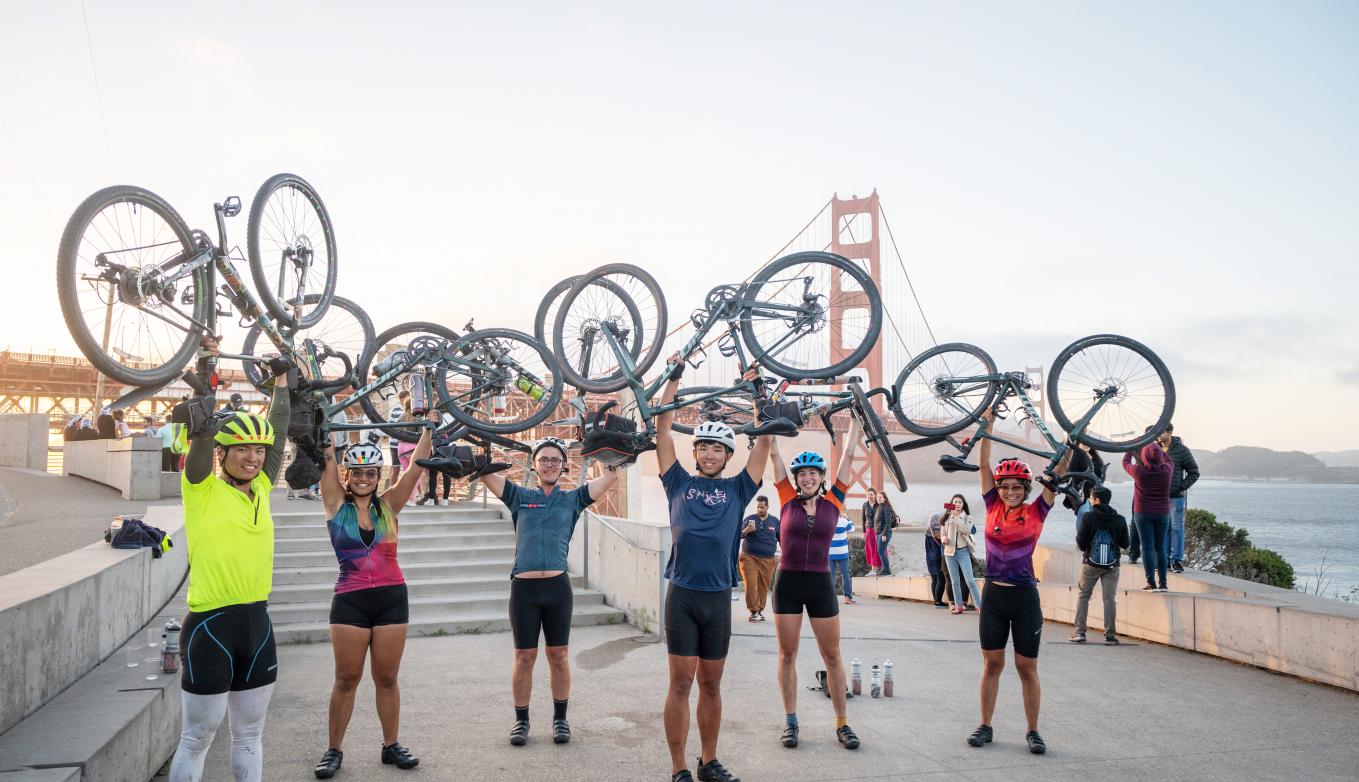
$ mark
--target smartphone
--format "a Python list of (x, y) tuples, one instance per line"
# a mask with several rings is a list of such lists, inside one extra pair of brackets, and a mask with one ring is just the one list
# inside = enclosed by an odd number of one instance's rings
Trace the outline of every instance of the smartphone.
[(956, 504), (949, 502), (951, 503), (945, 503), (944, 506), (945, 510), (953, 511), (957, 508)]

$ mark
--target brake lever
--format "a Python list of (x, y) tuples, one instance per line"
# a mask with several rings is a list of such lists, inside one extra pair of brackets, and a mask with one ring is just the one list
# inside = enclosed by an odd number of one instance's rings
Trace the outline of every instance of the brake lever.
[(824, 426), (827, 431), (831, 441), (832, 446), (836, 446), (837, 442), (836, 433), (832, 421), (832, 415), (828, 408), (822, 412), (820, 416)]

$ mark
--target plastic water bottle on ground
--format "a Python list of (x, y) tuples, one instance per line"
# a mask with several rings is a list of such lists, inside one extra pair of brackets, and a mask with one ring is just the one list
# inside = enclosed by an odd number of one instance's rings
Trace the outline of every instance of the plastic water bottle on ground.
[(857, 657), (852, 659), (851, 664), (851, 690), (854, 695), (862, 695), (861, 661)]
[(893, 697), (894, 691), (893, 668), (893, 664), (889, 659), (883, 663), (883, 693), (884, 697)]
[(877, 665), (873, 665), (871, 669), (871, 673), (870, 694), (872, 698), (876, 698), (881, 697), (883, 684), (881, 667)]

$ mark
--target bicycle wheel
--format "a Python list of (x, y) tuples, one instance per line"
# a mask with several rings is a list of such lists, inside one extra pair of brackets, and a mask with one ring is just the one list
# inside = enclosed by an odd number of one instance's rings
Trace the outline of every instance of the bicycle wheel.
[[(754, 426), (755, 403), (747, 393), (727, 391), (711, 399), (693, 402), (675, 410), (671, 425), (673, 431), (691, 435), (696, 426), (706, 421), (718, 421), (728, 424), (739, 436)], [(687, 401), (722, 392), (724, 388), (700, 386), (680, 389), (676, 396), (676, 402), (683, 404)]]
[(901, 425), (914, 434), (925, 436), (944, 436), (959, 431), (976, 422), (981, 414), (991, 406), (999, 387), (995, 380), (986, 378), (996, 375), (995, 363), (989, 355), (979, 347), (964, 343), (948, 343), (933, 348), (915, 357), (900, 373), (894, 385), (895, 400), (891, 410)]
[(854, 398), (854, 403), (851, 409), (861, 424), (866, 444), (881, 460), (890, 478), (901, 492), (907, 491), (907, 481), (896, 454), (891, 445), (886, 427), (864, 391), (856, 384), (851, 384), (850, 388)]
[[(335, 290), (337, 260), (334, 233), (328, 213), (316, 192), (304, 179), (292, 174), (283, 173), (272, 176), (262, 184), (252, 202), (248, 222), (247, 246), (252, 277), (261, 302), (275, 319), (288, 326), (307, 328), (316, 324), (324, 314)], [(308, 294), (318, 294), (315, 302), (308, 305)]]
[(1118, 452), (1139, 448), (1153, 441), (1171, 419), (1175, 404), (1175, 392), (1172, 378), (1163, 361), (1147, 347), (1127, 337), (1109, 334), (1084, 337), (1062, 350), (1048, 371), (1047, 399), (1054, 418), (1064, 431), (1073, 432), (1076, 422), (1089, 413), (1103, 391), (1112, 394), (1077, 438), (1097, 450)]
[(61, 309), (73, 340), (96, 369), (117, 382), (139, 387), (159, 385), (176, 378), (195, 356), (200, 332), (191, 321), (204, 322), (215, 299), (207, 289), (205, 268), (186, 270), (183, 263), (195, 250), (188, 225), (168, 203), (150, 191), (130, 186), (115, 186), (100, 190), (83, 201), (68, 221), (61, 240), (57, 262), (57, 285)]
[[(360, 365), (365, 352), (371, 348), (375, 338), (375, 332), (371, 320), (365, 311), (350, 299), (333, 295), (330, 308), (316, 325), (296, 332), (293, 336), (294, 345), (300, 350), (302, 339), (310, 339), (346, 355), (355, 369)], [(273, 353), (273, 346), (266, 337), (265, 345), (258, 345), (262, 330), (256, 323), (248, 331), (241, 350), (242, 355), (257, 355), (257, 348)], [(254, 362), (243, 362), (243, 370), (249, 381), (257, 388), (264, 390), (266, 385), (272, 382)], [(321, 379), (330, 380), (337, 379), (344, 370), (343, 362), (332, 358), (321, 364)], [(319, 298), (319, 294), (308, 294), (303, 304), (313, 304), (312, 299)]]
[(476, 330), (465, 335), (452, 346), (449, 352), (454, 358), (440, 361), (435, 377), (435, 392), (439, 399), (441, 409), (472, 429), (494, 434), (511, 434), (530, 428), (544, 420), (555, 411), (562, 396), (562, 379), (554, 358), (544, 344), (525, 333), (510, 329), (491, 328)]
[[(441, 325), (427, 322), (409, 322), (393, 326), (378, 334), (373, 340), (372, 347), (360, 361), (355, 373), (361, 388), (383, 375), (389, 367), (403, 362), (412, 343), (421, 338), (433, 338), (451, 345), (459, 339), (457, 333)], [(365, 414), (388, 436), (404, 442), (417, 442), (421, 432), (417, 429), (381, 425), (391, 423), (390, 413), (399, 406), (398, 397), (400, 392), (409, 388), (412, 380), (410, 373), (403, 373), (359, 398), (359, 403)], [(436, 435), (442, 435), (461, 426), (450, 414), (435, 431)]]
[[(549, 332), (555, 323), (556, 315), (562, 300), (573, 285), (580, 279), (580, 274), (563, 280), (554, 285), (540, 303), (534, 320), (534, 337), (548, 346), (552, 346), (554, 342), (553, 334)], [(629, 315), (634, 329), (632, 333), (641, 333), (643, 329), (642, 316), (632, 299), (622, 289), (607, 278), (598, 278), (594, 283), (605, 290), (621, 293), (620, 298), (629, 310)], [(634, 361), (639, 357), (641, 344), (631, 340), (629, 351)]]
[(744, 289), (740, 326), (743, 339), (756, 362), (784, 378), (795, 379), (844, 374), (859, 365), (870, 353), (881, 331), (883, 316), (880, 293), (863, 267), (841, 256), (827, 252), (808, 251), (787, 255), (766, 265)]
[(654, 278), (639, 267), (628, 264), (608, 264), (578, 278), (558, 306), (552, 333), (554, 351), (566, 381), (582, 391), (597, 393), (610, 393), (626, 387), (627, 379), (601, 328), (607, 323), (618, 333), (620, 343), (635, 365), (634, 374), (639, 377), (656, 361), (665, 339), (667, 312), (664, 296)]

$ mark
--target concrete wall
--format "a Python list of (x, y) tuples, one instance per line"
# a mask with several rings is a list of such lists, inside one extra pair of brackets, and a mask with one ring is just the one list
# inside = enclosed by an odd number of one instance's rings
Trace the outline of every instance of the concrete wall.
[[(1116, 628), (1119, 634), (1187, 649), (1359, 692), (1359, 606), (1209, 573), (1168, 574), (1169, 593), (1141, 592), (1144, 581), (1142, 567), (1122, 564), (1116, 606)], [(1072, 624), (1078, 602), (1080, 553), (1072, 546), (1037, 546), (1034, 561), (1045, 619)], [(867, 578), (855, 578), (855, 592), (930, 602), (929, 577)], [(1104, 629), (1102, 600), (1097, 586), (1088, 608), (1088, 624), (1091, 632)]]
[(48, 416), (40, 414), (9, 414), (0, 416), (0, 466), (31, 469), (46, 471), (49, 427)]
[(118, 440), (67, 441), (64, 445), (63, 474), (81, 477), (119, 489), (124, 498), (134, 500), (153, 500), (162, 498), (161, 445), (159, 438), (143, 437), (130, 437)]
[(572, 541), (568, 559), (570, 573), (586, 576), (586, 587), (603, 593), (608, 604), (624, 612), (629, 622), (645, 632), (661, 634), (664, 583), (662, 576), (668, 556), (671, 537), (668, 523), (600, 516), (589, 512), (582, 516)]
[(160, 559), (153, 559), (150, 549), (116, 550), (101, 542), (0, 578), (0, 734), (5, 732), (96, 667), (149, 621), (174, 594), (187, 570), (187, 550), (180, 508), (170, 506), (149, 508), (145, 520), (169, 533), (175, 546)]

